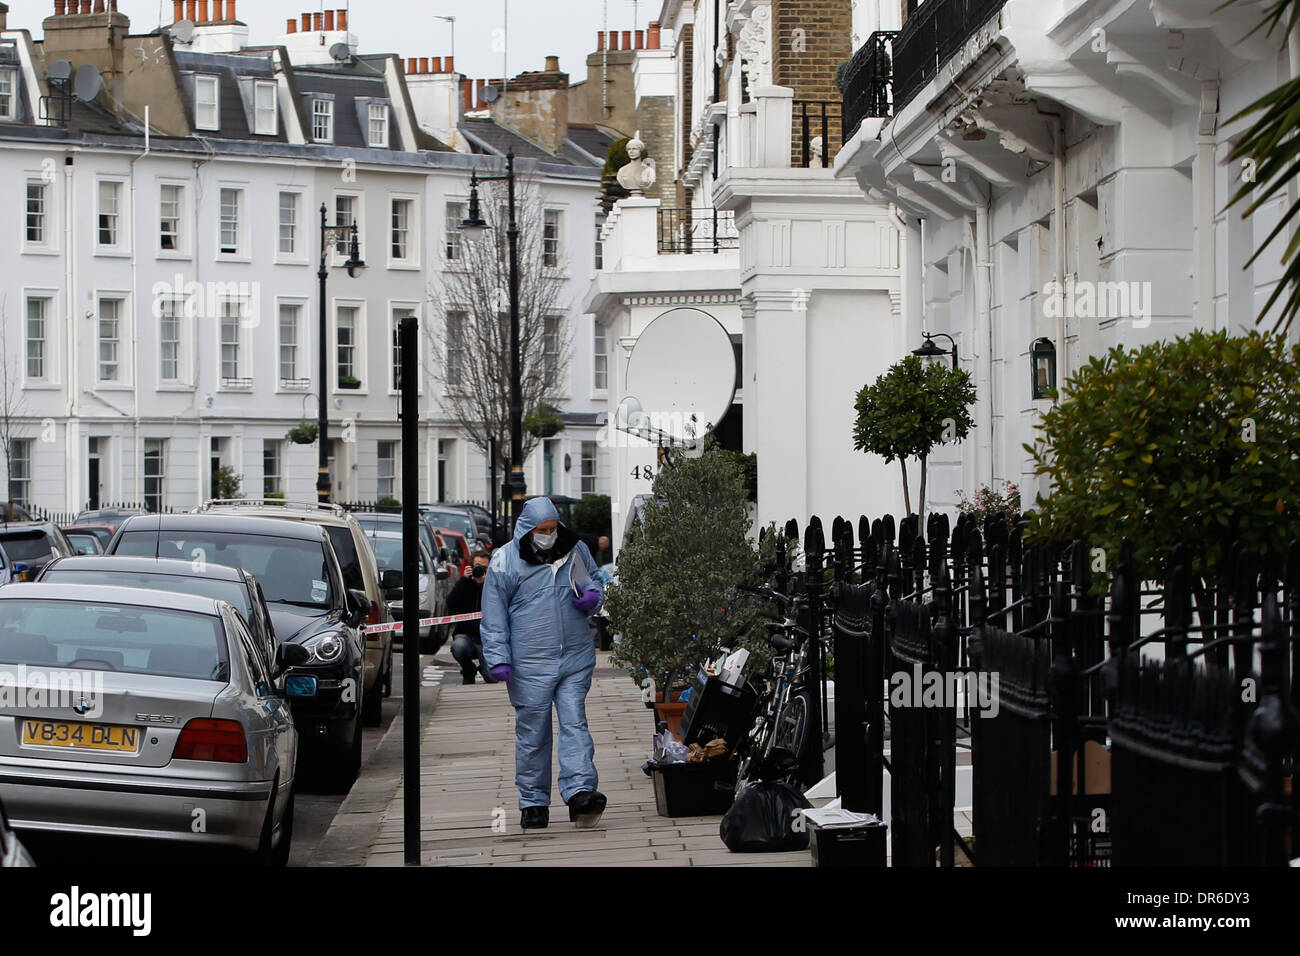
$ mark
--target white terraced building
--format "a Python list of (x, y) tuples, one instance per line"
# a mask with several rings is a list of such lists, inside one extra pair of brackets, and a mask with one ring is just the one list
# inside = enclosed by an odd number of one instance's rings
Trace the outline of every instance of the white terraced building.
[[(580, 299), (596, 267), (592, 236), (600, 167), (582, 150), (546, 150), (492, 121), (467, 119), (459, 97), (446, 109), (412, 105), (402, 59), (361, 54), (345, 14), (309, 17), (270, 46), (252, 46), (230, 0), (194, 30), (131, 35), (128, 18), (115, 11), (81, 13), (81, 5), (56, 2), (39, 40), (0, 10), (0, 217), (16, 240), (0, 282), (6, 390), (0, 412), (11, 438), (8, 497), (54, 513), (111, 502), (141, 502), (155, 509), (195, 507), (211, 494), (215, 468), (228, 466), (241, 476), (244, 495), (315, 499), (317, 447), (287, 442), (288, 429), (317, 415), (320, 215), (357, 224), (366, 271), (353, 280), (342, 267), (347, 248), (331, 250), (326, 307), (332, 478), (335, 500), (489, 500), (487, 461), (448, 412), (432, 371), (450, 359), (423, 334), (419, 489), (402, 489), (394, 337), (397, 321), (409, 313), (438, 328), (461, 304), (444, 300), (440, 277), (455, 261), (471, 172), (500, 173), (506, 148), (517, 149), (520, 173), (536, 180), (546, 212), (546, 242), (566, 319), (574, 329), (569, 380), (553, 398), (567, 425), (525, 464), (529, 491), (573, 495), (609, 491), (595, 424), (605, 398), (595, 387), (590, 320), (582, 321)], [(452, 150), (428, 130), (473, 125)], [(74, 85), (88, 95), (97, 77), (103, 91), (81, 99), (66, 95)], [(348, 54), (337, 61), (327, 51), (341, 42)]]
[(956, 492), (1007, 481), (1018, 482), (1027, 501), (1040, 489), (1024, 449), (1050, 399), (1035, 397), (1034, 385), (1062, 381), (1091, 357), (1116, 345), (1135, 346), (1198, 329), (1247, 331), (1279, 281), (1281, 244), (1247, 268), (1246, 264), (1298, 193), (1294, 180), (1277, 200), (1246, 220), (1226, 203), (1242, 181), (1243, 167), (1227, 157), (1248, 120), (1229, 121), (1239, 110), (1300, 71), (1300, 37), (1245, 36), (1262, 20), (1265, 4), (1188, 0), (908, 0), (903, 20), (896, 1), (857, 4), (856, 32), (863, 41), (848, 72), (845, 94), (849, 140), (834, 162), (836, 176), (859, 185), (868, 204), (890, 203), (905, 224), (903, 313), (898, 328), (907, 342), (921, 345), (923, 332), (951, 335), (977, 387), (976, 429), (966, 441), (932, 456), (927, 508), (952, 509)]

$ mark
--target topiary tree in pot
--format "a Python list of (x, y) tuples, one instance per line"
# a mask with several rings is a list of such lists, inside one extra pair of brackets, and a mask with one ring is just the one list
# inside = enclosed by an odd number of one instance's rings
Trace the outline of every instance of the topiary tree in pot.
[(638, 525), (625, 541), (618, 560), (618, 581), (608, 588), (605, 606), (611, 618), (611, 629), (622, 636), (614, 647), (613, 663), (626, 668), (638, 683), (648, 676), (660, 683), (668, 673), (684, 678), (724, 647), (748, 646), (752, 653), (762, 650), (760, 604), (737, 591), (740, 584), (755, 583), (761, 575), (762, 557), (748, 537), (751, 525), (744, 477), (735, 459), (712, 447), (698, 458), (684, 458), (660, 470), (653, 483), (654, 500)]

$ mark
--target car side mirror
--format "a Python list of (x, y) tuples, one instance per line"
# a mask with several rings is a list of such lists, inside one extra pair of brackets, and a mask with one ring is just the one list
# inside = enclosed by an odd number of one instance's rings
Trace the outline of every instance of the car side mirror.
[(439, 553), (441, 561), (445, 562), (449, 560), (449, 554), (447, 549), (444, 547), (441, 548)]
[(372, 603), (366, 595), (360, 590), (352, 589), (347, 592), (351, 599), (352, 607), (345, 619), (349, 626), (356, 626), (366, 619), (373, 607)]
[(436, 568), (435, 575), (436, 580), (447, 580), (450, 576), (450, 572), (448, 568), (444, 567)]
[(402, 571), (394, 569), (387, 569), (380, 572), (380, 584), (383, 589), (387, 590), (391, 590), (403, 587), (404, 580), (404, 576)]
[(283, 643), (278, 645), (276, 652), (275, 661), (277, 672), (282, 672), (290, 667), (305, 665), (311, 658), (310, 652), (303, 645), (291, 643)]

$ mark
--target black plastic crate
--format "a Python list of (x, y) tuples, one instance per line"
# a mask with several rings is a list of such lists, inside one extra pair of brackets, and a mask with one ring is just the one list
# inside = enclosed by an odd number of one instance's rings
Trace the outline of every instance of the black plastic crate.
[(671, 817), (721, 815), (729, 809), (733, 801), (736, 772), (736, 761), (729, 759), (719, 759), (711, 762), (695, 763), (677, 763), (651, 767), (657, 810), (660, 816)]
[(809, 820), (811, 860), (813, 867), (885, 867), (887, 863), (886, 825), (881, 822), (866, 823), (856, 826), (818, 827)]

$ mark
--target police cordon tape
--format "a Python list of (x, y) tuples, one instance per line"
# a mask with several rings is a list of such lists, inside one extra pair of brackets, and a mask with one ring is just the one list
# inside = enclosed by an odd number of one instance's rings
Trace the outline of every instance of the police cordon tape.
[[(469, 613), (431, 618), (422, 618), (419, 622), (420, 627), (451, 623), (456, 623), (481, 619), (483, 616), (482, 612)], [(403, 621), (365, 626), (362, 632), (366, 635), (399, 630), (405, 626)]]

